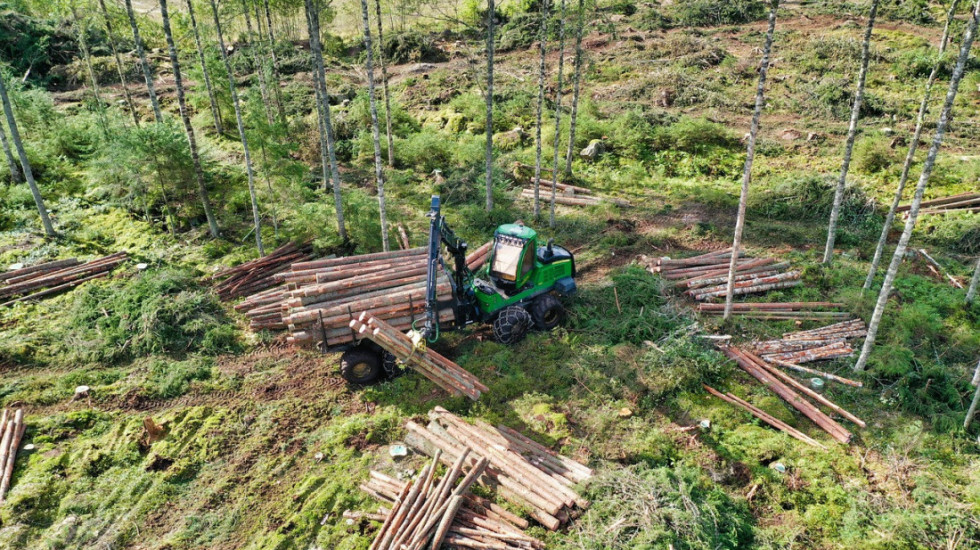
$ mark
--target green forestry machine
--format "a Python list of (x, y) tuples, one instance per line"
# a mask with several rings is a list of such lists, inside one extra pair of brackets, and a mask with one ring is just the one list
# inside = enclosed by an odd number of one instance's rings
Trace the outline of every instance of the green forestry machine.
[[(410, 336), (435, 343), (443, 330), (455, 330), (477, 322), (491, 324), (494, 338), (505, 345), (520, 342), (530, 329), (550, 330), (561, 324), (565, 317), (565, 311), (559, 297), (572, 295), (576, 291), (574, 259), (572, 253), (549, 240), (544, 246), (538, 242), (537, 232), (521, 223), (505, 224), (497, 228), (485, 263), (474, 272), (467, 267), (467, 243), (455, 235), (440, 212), (440, 197), (434, 194), (431, 201), (427, 265), (425, 316), (415, 320)], [(365, 339), (346, 350), (341, 357), (341, 373), (350, 383), (367, 384), (398, 371), (394, 357), (369, 340)], [(448, 302), (437, 300), (437, 280), (440, 267), (449, 275), (453, 295)], [(449, 323), (440, 323), (439, 311), (451, 308), (455, 318)], [(448, 265), (441, 251), (444, 244), (453, 265)]]

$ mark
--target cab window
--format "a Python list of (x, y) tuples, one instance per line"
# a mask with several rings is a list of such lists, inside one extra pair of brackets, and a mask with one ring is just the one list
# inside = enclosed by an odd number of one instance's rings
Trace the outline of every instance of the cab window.
[(493, 261), (491, 267), (490, 274), (504, 280), (512, 282), (516, 281), (518, 270), (521, 260), (521, 254), (523, 250), (523, 242), (517, 239), (502, 237), (498, 237), (494, 247)]
[(533, 243), (529, 243), (526, 249), (523, 259), (521, 270), (521, 276), (524, 277), (533, 269), (535, 260), (535, 252)]

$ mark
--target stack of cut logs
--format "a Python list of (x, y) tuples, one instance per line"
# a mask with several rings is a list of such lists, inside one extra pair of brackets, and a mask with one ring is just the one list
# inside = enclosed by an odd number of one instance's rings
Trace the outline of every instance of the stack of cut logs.
[(24, 413), (22, 409), (18, 409), (11, 416), (5, 408), (0, 417), (0, 504), (4, 501), (10, 484), (18, 449), (26, 428), (26, 424), (24, 420)]
[[(657, 258), (648, 269), (654, 273), (658, 273), (666, 279), (676, 281), (675, 286), (682, 289), (696, 300), (703, 301), (726, 296), (729, 267), (732, 255), (730, 248), (689, 258), (673, 259), (667, 257)], [(740, 251), (736, 266), (734, 295), (756, 294), (778, 289), (794, 287), (800, 285), (800, 272), (789, 269), (789, 262), (779, 262), (771, 258), (750, 258)]]
[[(592, 206), (606, 203), (610, 203), (620, 206), (630, 206), (629, 202), (625, 200), (612, 198), (602, 198), (593, 195), (591, 190), (583, 187), (561, 183), (554, 183), (556, 190), (555, 203), (567, 206)], [(540, 179), (539, 200), (545, 203), (550, 203), (551, 196), (552, 181)], [(534, 187), (526, 187), (521, 190), (520, 198), (534, 201)]]
[(80, 285), (88, 281), (108, 276), (115, 267), (127, 259), (127, 252), (118, 252), (102, 258), (83, 263), (75, 259), (71, 259), (54, 261), (0, 274), (0, 280), (3, 284), (0, 288), (0, 300), (15, 297), (0, 305), (9, 305), (19, 302), (32, 301), (55, 295)]
[[(766, 303), (733, 303), (732, 308), (732, 315), (744, 318), (767, 320), (795, 320), (799, 321), (808, 320), (814, 321), (823, 320), (849, 319), (852, 315), (848, 312), (834, 311), (817, 311), (815, 310), (843, 307), (843, 304), (831, 302), (770, 302)], [(725, 304), (703, 303), (698, 305), (698, 312), (705, 315), (723, 315)]]
[[(392, 506), (378, 520), (383, 522), (371, 546), (371, 550), (440, 548), (443, 543), (455, 548), (488, 549), (544, 549), (544, 543), (522, 532), (529, 525), (526, 521), (489, 500), (472, 494), (468, 489), (480, 476), (485, 475), (488, 459), (471, 457), (471, 450), (465, 447), (440, 480), (436, 480), (435, 471), (442, 454), (437, 450), (433, 461), (425, 467), (415, 479), (407, 483), (375, 471), (370, 472), (370, 479), (359, 487), (366, 493)], [(470, 470), (456, 486), (456, 482), (462, 474), (467, 462), (474, 462)]]
[[(791, 377), (751, 351), (734, 347), (725, 347), (721, 349), (725, 355), (734, 360), (743, 370), (751, 375), (785, 401), (810, 419), (839, 442), (847, 444), (853, 435), (827, 414), (820, 410), (818, 406), (803, 397), (804, 394), (818, 404), (864, 428), (866, 423), (820, 394)], [(802, 438), (795, 433), (765, 418), (765, 413), (753, 407), (727, 393), (728, 399), (722, 398), (747, 410), (762, 420), (810, 444), (815, 443)], [(715, 395), (720, 397), (720, 392), (710, 391)]]
[(492, 241), (486, 243), (467, 255), (466, 261), (468, 269), (475, 272), (484, 266), (489, 256), (490, 250), (492, 246)]
[(453, 395), (464, 395), (473, 400), (478, 400), (482, 393), (489, 390), (475, 376), (435, 351), (418, 346), (408, 336), (382, 320), (372, 317), (365, 319), (367, 315), (363, 312), (358, 318), (350, 321), (350, 327), (363, 337), (367, 337), (395, 356), (398, 361), (411, 366), (430, 380)]
[[(921, 204), (920, 214), (939, 214), (953, 212), (980, 212), (980, 193), (976, 192), (969, 192), (937, 199), (922, 201)], [(908, 212), (911, 208), (910, 204), (897, 207), (896, 212)]]
[(838, 358), (852, 355), (854, 351), (847, 340), (866, 336), (866, 328), (863, 320), (857, 319), (806, 331), (785, 333), (781, 339), (754, 342), (748, 346), (766, 361), (793, 364)]
[[(468, 423), (439, 406), (429, 412), (430, 423), (424, 427), (413, 422), (407, 424), (406, 444), (430, 456), (439, 456), (444, 463), (450, 464), (464, 454), (467, 447), (490, 460), (489, 464), (480, 480), (481, 484), (494, 489), (500, 497), (516, 506), (527, 510), (531, 517), (550, 530), (556, 530), (590, 504), (573, 490), (574, 486), (591, 478), (594, 472), (580, 463), (558, 454), (521, 434), (504, 426), (494, 427), (484, 422)], [(474, 464), (477, 459), (470, 457), (465, 462)]]
[(277, 275), (289, 269), (293, 263), (312, 259), (312, 247), (308, 244), (300, 246), (293, 243), (287, 243), (266, 256), (229, 268), (220, 271), (211, 276), (211, 280), (216, 281), (214, 287), (221, 300), (226, 301), (245, 296), (252, 295), (279, 284), (281, 280)]

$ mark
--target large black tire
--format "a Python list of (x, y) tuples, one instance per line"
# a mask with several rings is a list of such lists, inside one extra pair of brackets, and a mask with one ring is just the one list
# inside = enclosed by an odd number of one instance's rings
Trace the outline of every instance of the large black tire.
[(535, 325), (540, 330), (549, 331), (560, 325), (565, 320), (565, 311), (564, 307), (558, 298), (552, 294), (544, 294), (534, 299), (529, 309)]
[(533, 322), (530, 314), (524, 308), (517, 306), (510, 306), (501, 311), (495, 320), (493, 321), (492, 328), (495, 340), (506, 345), (510, 345), (518, 343), (525, 337)]
[(404, 370), (398, 361), (395, 355), (387, 351), (382, 351), (382, 364), (385, 375), (389, 378), (394, 378), (404, 373)]
[(365, 385), (378, 381), (384, 374), (382, 354), (373, 350), (361, 348), (354, 348), (343, 353), (340, 360), (340, 367), (341, 375), (349, 382), (354, 384)]

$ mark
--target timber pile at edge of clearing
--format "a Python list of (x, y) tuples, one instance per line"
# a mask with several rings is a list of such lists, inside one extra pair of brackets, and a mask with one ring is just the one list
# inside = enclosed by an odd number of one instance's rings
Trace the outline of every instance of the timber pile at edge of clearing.
[(11, 415), (5, 408), (0, 416), (0, 503), (4, 502), (8, 490), (10, 486), (13, 471), (17, 453), (24, 434), (26, 430), (26, 424), (23, 409), (18, 409)]
[(34, 301), (49, 297), (71, 289), (91, 280), (107, 277), (115, 267), (127, 259), (127, 253), (123, 251), (83, 263), (74, 258), (50, 262), (7, 272), (0, 274), (0, 300), (14, 298), (0, 304), (1, 307), (20, 302)]

